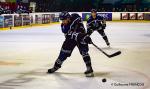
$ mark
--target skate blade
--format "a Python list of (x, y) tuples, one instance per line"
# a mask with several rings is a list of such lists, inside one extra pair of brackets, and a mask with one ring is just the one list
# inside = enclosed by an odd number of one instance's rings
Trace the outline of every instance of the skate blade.
[(88, 73), (90, 74), (86, 74), (86, 77), (94, 77), (94, 74), (92, 73)]

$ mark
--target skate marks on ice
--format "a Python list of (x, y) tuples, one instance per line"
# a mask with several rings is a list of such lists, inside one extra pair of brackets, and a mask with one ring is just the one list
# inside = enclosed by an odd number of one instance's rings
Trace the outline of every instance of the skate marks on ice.
[(143, 35), (150, 38), (150, 34), (145, 34)]
[[(63, 82), (65, 83), (63, 84), (69, 84), (71, 80), (73, 84), (72, 78), (73, 79), (75, 84), (76, 83), (79, 81), (83, 81), (87, 82), (91, 81), (94, 82), (100, 86), (100, 85), (102, 82), (101, 80), (104, 78), (108, 79), (107, 80), (106, 84), (103, 86), (102, 87), (103, 89), (111, 89), (107, 87), (106, 86), (112, 87), (110, 88), (113, 89), (128, 89), (126, 88), (131, 89), (149, 89), (150, 87), (150, 77), (147, 75), (141, 72), (129, 69), (123, 68), (116, 68), (118, 67), (111, 68), (113, 67), (109, 68), (107, 66), (107, 69), (112, 69), (107, 71), (106, 71), (104, 67), (104, 70), (100, 71), (96, 71), (96, 69), (94, 73), (95, 77), (91, 78), (88, 79), (88, 81), (84, 79), (86, 78), (82, 72), (57, 72), (53, 74), (49, 75), (52, 76)], [(73, 85), (76, 86), (83, 86), (79, 84), (80, 85)], [(87, 89), (91, 89), (93, 88), (89, 88)], [(100, 88), (96, 88), (94, 89), (98, 89)], [(103, 69), (102, 67), (101, 69)]]
[[(0, 87), (2, 87), (4, 85), (6, 87), (14, 83), (20, 87), (18, 88), (16, 86), (12, 86), (15, 87), (11, 89), (25, 89), (24, 87), (26, 87), (29, 89), (34, 89), (33, 87), (34, 87), (38, 89), (43, 89), (43, 87), (51, 87), (51, 89), (73, 89), (82, 89), (84, 86), (84, 89), (149, 89), (150, 87), (150, 77), (147, 75), (138, 71), (133, 70), (124, 68), (110, 67), (105, 67), (97, 66), (101, 68), (98, 70), (99, 69), (94, 70), (95, 77), (89, 78), (85, 77), (84, 73), (80, 71), (77, 71), (61, 69), (55, 73), (51, 74), (47, 74), (47, 68), (44, 67), (30, 71), (22, 73), (19, 73), (19, 76), (13, 79), (11, 79), (5, 82), (5, 81), (0, 83)], [(137, 86), (123, 86), (119, 85), (117, 86), (118, 83), (123, 84), (134, 83), (138, 83), (143, 84), (145, 85)], [(103, 83), (102, 80), (104, 78), (108, 79), (107, 80), (107, 82)], [(19, 81), (21, 81), (20, 86), (19, 83), (18, 85)], [(31, 85), (33, 86), (32, 88)], [(7, 84), (9, 83), (9, 85)], [(54, 84), (56, 85), (53, 85)]]
[[(58, 72), (54, 73), (57, 74), (67, 76), (72, 76), (85, 77), (85, 74), (81, 72), (75, 72), (77, 73), (73, 72), (75, 73), (69, 72)], [(107, 76), (111, 73), (109, 72), (94, 72), (94, 77), (98, 77)]]
[(12, 66), (18, 66), (22, 64), (22, 63), (17, 62), (5, 61), (0, 61), (0, 66), (4, 65), (9, 66), (9, 65)]

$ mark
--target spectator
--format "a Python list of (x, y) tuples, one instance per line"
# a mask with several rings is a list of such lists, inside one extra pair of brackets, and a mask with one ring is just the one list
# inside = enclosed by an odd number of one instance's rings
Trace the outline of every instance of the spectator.
[(3, 14), (3, 10), (4, 10), (0, 4), (0, 15)]
[(6, 6), (5, 9), (5, 14), (11, 14), (11, 10), (9, 6)]

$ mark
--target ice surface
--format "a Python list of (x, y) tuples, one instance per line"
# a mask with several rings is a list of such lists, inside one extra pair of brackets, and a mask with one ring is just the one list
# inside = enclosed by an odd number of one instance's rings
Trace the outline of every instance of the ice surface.
[[(85, 70), (85, 65), (79, 52), (77, 48), (73, 51), (72, 56), (65, 61), (62, 68), (57, 72), (53, 74), (46, 74), (48, 68), (51, 68), (57, 58), (62, 44), (64, 40), (64, 36), (61, 32), (60, 28), (60, 24), (45, 26), (37, 27), (25, 28), (21, 30), (14, 30), (0, 31), (0, 89), (150, 89), (150, 23), (134, 23), (108, 22), (107, 27), (105, 31), (109, 39), (111, 44), (111, 48), (108, 48), (100, 35), (96, 32), (92, 33), (92, 38), (95, 43), (104, 50), (109, 53), (119, 50), (123, 51), (121, 55), (110, 59), (108, 58), (91, 45), (90, 44), (90, 49), (89, 54), (91, 55), (93, 68), (94, 68), (95, 78), (86, 78), (83, 73)], [(130, 83), (139, 83), (139, 85), (126, 85)], [(108, 79), (106, 83), (103, 83), (102, 80), (104, 78)]]

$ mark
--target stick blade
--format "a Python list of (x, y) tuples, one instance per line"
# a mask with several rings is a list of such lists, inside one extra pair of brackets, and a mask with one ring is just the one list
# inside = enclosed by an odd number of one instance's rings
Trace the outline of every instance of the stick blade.
[(117, 56), (121, 54), (121, 51), (119, 51), (109, 56), (110, 58), (113, 57)]

